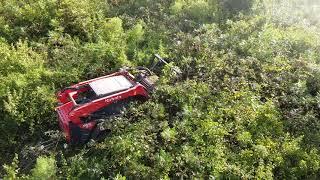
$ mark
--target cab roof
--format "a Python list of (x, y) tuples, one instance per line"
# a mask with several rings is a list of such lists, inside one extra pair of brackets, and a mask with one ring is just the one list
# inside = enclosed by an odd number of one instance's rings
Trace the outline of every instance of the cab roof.
[(101, 79), (89, 83), (89, 85), (93, 91), (94, 91), (97, 96), (102, 96), (108, 94), (110, 94), (128, 89), (132, 87), (133, 85), (127, 78), (122, 75), (117, 75), (119, 76), (114, 76)]

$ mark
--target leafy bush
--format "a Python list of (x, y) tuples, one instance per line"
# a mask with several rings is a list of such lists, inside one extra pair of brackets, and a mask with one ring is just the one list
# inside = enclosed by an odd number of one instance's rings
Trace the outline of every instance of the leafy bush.
[(32, 171), (32, 174), (30, 179), (55, 179), (56, 177), (56, 168), (57, 168), (55, 163), (55, 159), (50, 157), (38, 157), (37, 160), (35, 167)]
[[(0, 152), (10, 156), (8, 150), (14, 150), (14, 148), (21, 145), (19, 142), (26, 141), (31, 138), (26, 136), (21, 136), (21, 134), (32, 134), (34, 135), (50, 127), (53, 127), (54, 122), (51, 120), (55, 117), (52, 113), (55, 101), (53, 93), (54, 91), (54, 86), (49, 82), (45, 82), (44, 80), (51, 76), (52, 72), (44, 68), (44, 55), (35, 52), (24, 43), (20, 42), (16, 47), (11, 47), (4, 42), (2, 42), (0, 51), (3, 58), (1, 62), (1, 78), (2, 82), (0, 86), (1, 91), (0, 96), (0, 105), (1, 109), (0, 114), (3, 124), (1, 127), (1, 134), (2, 138), (0, 142), (2, 148)], [(4, 155), (2, 158), (6, 158)]]
[[(22, 179), (102, 179), (106, 178), (125, 179), (216, 179), (319, 179), (320, 158), (319, 147), (320, 142), (319, 123), (319, 62), (320, 36), (311, 25), (305, 26), (295, 22), (281, 23), (268, 13), (267, 1), (235, 0), (218, 1), (214, 0), (174, 0), (168, 1), (160, 0), (152, 1), (112, 0), (106, 1), (42, 0), (38, 1), (4, 1), (0, 3), (0, 80), (0, 117), (1, 121), (0, 164), (6, 164), (0, 172), (5, 178)], [(105, 124), (112, 131), (103, 142), (91, 142), (84, 147), (51, 150), (49, 157), (43, 156), (38, 158), (34, 168), (29, 172), (25, 172), (14, 156), (25, 146), (36, 143), (42, 137), (44, 132), (58, 127), (54, 111), (56, 91), (73, 83), (107, 74), (123, 66), (151, 65), (153, 53), (158, 53), (170, 62), (163, 70), (156, 90), (145, 104), (132, 104), (125, 115)], [(177, 74), (172, 71), (173, 66), (178, 66), (183, 73)]]
[(6, 0), (1, 2), (0, 12), (1, 16), (0, 20), (1, 24), (0, 32), (1, 36), (5, 38), (10, 42), (14, 42), (21, 38), (39, 39), (47, 34), (52, 28), (50, 24), (51, 23), (51, 19), (55, 16), (56, 12), (56, 2), (52, 0), (28, 1), (8, 1)]

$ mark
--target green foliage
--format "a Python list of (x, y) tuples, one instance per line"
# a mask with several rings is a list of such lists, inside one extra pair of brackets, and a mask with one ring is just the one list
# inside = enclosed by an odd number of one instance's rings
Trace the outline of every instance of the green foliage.
[(6, 180), (10, 180), (17, 179), (17, 175), (19, 171), (18, 166), (18, 157), (16, 154), (15, 156), (11, 164), (12, 165), (5, 165), (3, 166), (6, 172), (6, 174), (4, 178)]
[(50, 25), (51, 20), (55, 14), (56, 4), (56, 0), (24, 1), (17, 1), (19, 0), (10, 1), (4, 0), (6, 1), (1, 1), (0, 14), (1, 14), (0, 23), (1, 24), (0, 31), (1, 36), (5, 38), (10, 42), (16, 41), (20, 38), (24, 38), (37, 39), (45, 36), (48, 31), (52, 28)]
[(141, 22), (137, 24), (132, 28), (132, 29), (128, 31), (127, 35), (128, 49), (128, 56), (131, 57), (135, 57), (137, 52), (141, 46), (142, 42), (143, 42), (145, 33), (143, 28), (144, 24), (145, 23)]
[(250, 9), (256, 1), (252, 0), (223, 0), (221, 4), (222, 10), (224, 13), (232, 17), (232, 15), (234, 15), (240, 12), (245, 13), (249, 11), (250, 13)]
[[(320, 135), (319, 110), (320, 94), (319, 63), (320, 37), (313, 26), (318, 27), (316, 20), (308, 25), (302, 25), (295, 20), (284, 23), (282, 14), (270, 14), (270, 1), (236, 0), (169, 0), (137, 0), (80, 1), (70, 0), (43, 0), (39, 1), (2, 1), (0, 9), (0, 121), (0, 164), (6, 164), (0, 172), (5, 179), (146, 179), (319, 179), (320, 169)], [(85, 147), (52, 150), (50, 157), (40, 156), (30, 172), (25, 171), (15, 154), (21, 152), (24, 146), (36, 143), (46, 131), (58, 128), (55, 112), (55, 92), (73, 83), (107, 74), (123, 66), (151, 65), (153, 53), (158, 53), (170, 62), (163, 70), (156, 89), (148, 101), (142, 104), (132, 104), (123, 117), (118, 117), (104, 125), (112, 130), (103, 142), (91, 142)], [(175, 65), (181, 69), (181, 74), (174, 72)]]
[(55, 179), (57, 178), (56, 173), (57, 173), (57, 169), (56, 162), (54, 158), (50, 157), (41, 156), (37, 158), (35, 166), (31, 171), (31, 174), (27, 176), (19, 174), (20, 168), (19, 170), (18, 163), (19, 163), (17, 154), (15, 156), (11, 164), (12, 165), (4, 165), (4, 168), (6, 172), (4, 179), (8, 180), (21, 179), (40, 180)]
[[(44, 68), (44, 55), (36, 52), (29, 48), (26, 43), (19, 42), (15, 47), (11, 47), (2, 41), (1, 46), (2, 59), (1, 62), (1, 68), (0, 102), (1, 111), (0, 115), (3, 124), (0, 127), (2, 139), (0, 140), (1, 148), (2, 146), (1, 153), (8, 153), (8, 149), (13, 150), (18, 146), (20, 141), (24, 141), (29, 138), (21, 136), (21, 134), (34, 134), (50, 127), (55, 123), (51, 120), (55, 118), (52, 112), (55, 101), (53, 83), (44, 81), (52, 76), (52, 72), (49, 70)], [(7, 156), (11, 156), (11, 154), (6, 154)], [(6, 158), (4, 155), (0, 158)]]
[(51, 157), (38, 157), (37, 160), (36, 164), (34, 168), (33, 170), (32, 168), (32, 174), (30, 178), (31, 179), (42, 180), (49, 179), (55, 179), (56, 177), (56, 170), (57, 168), (55, 163), (55, 159)]
[(217, 4), (214, 0), (208, 1), (203, 0), (191, 1), (177, 0), (172, 4), (171, 9), (172, 13), (177, 14), (184, 14), (187, 18), (192, 19), (196, 21), (205, 22), (209, 21), (215, 18), (215, 14), (218, 10)]
[(99, 1), (91, 1), (87, 0), (79, 2), (72, 0), (64, 0), (60, 1), (57, 1), (56, 15), (53, 20), (57, 22), (58, 25), (62, 27), (63, 31), (68, 34), (76, 36), (82, 40), (86, 41), (90, 40), (94, 40), (96, 32), (101, 21), (103, 17), (104, 12), (107, 8), (107, 4), (103, 2)]

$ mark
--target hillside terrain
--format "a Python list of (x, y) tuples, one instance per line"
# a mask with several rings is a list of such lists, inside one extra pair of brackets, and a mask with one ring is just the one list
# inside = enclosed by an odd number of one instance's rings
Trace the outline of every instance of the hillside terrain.
[[(317, 1), (287, 0), (103, 0), (1, 0), (0, 5), (0, 164), (0, 177), (7, 179), (210, 179), (320, 179), (320, 38), (319, 23), (320, 5)], [(61, 143), (48, 152), (25, 158), (23, 152), (46, 138), (46, 132), (59, 130), (57, 117), (54, 109), (57, 103), (55, 95), (57, 91), (72, 84), (111, 73), (124, 66), (150, 66), (156, 52), (171, 63), (163, 69), (156, 91), (148, 101), (142, 104), (132, 104), (125, 115), (107, 124), (112, 132), (101, 142), (92, 142), (83, 146), (64, 148)], [(183, 72), (179, 75), (170, 69), (177, 65)]]

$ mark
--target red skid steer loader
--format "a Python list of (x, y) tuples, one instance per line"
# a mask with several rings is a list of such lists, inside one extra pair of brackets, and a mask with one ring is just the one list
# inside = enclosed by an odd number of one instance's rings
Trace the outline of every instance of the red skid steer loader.
[[(151, 71), (160, 64), (168, 64), (158, 55), (154, 55), (160, 60), (152, 66), (151, 70), (145, 67), (129, 68), (122, 68), (117, 72), (104, 76), (78, 83), (62, 90), (57, 93), (57, 96), (59, 104), (55, 111), (58, 113), (59, 125), (63, 132), (66, 141), (71, 144), (82, 144), (88, 142), (88, 140), (97, 138), (102, 131), (100, 124), (107, 118), (121, 114), (130, 102), (137, 100), (144, 100), (148, 99), (149, 95), (154, 89), (155, 82), (149, 77), (158, 77)], [(135, 69), (138, 72), (134, 75), (130, 73), (130, 72)]]

